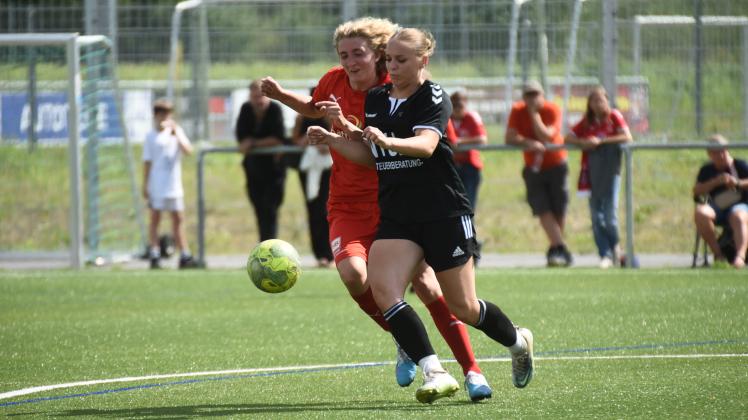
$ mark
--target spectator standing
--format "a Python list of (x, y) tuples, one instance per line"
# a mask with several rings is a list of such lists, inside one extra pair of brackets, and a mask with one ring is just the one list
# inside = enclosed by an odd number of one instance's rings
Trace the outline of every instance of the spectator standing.
[(505, 137), (505, 143), (523, 148), (525, 165), (522, 173), (527, 192), (527, 200), (532, 210), (533, 215), (537, 216), (550, 244), (546, 257), (548, 266), (568, 266), (572, 264), (573, 258), (563, 239), (566, 212), (568, 204), (568, 191), (567, 180), (568, 174), (567, 153), (564, 149), (547, 150), (547, 145), (563, 145), (563, 137), (561, 133), (561, 110), (555, 103), (545, 100), (543, 88), (538, 81), (531, 80), (522, 87), (522, 99), (513, 105), (509, 117)]
[(621, 145), (632, 141), (631, 133), (620, 111), (610, 107), (607, 93), (603, 87), (596, 87), (588, 94), (586, 111), (583, 117), (566, 137), (566, 142), (578, 145), (583, 149), (582, 163), (587, 162), (590, 187), (589, 205), (593, 235), (600, 259), (599, 268), (606, 269), (621, 262), (621, 253), (617, 210), (618, 209), (620, 185), (620, 173), (622, 153)]
[[(485, 127), (479, 114), (467, 108), (468, 98), (464, 91), (459, 90), (450, 95), (453, 107), (451, 121), (457, 135), (455, 145), (479, 145), (487, 143), (487, 136)], [(458, 173), (464, 185), (470, 202), (474, 212), (477, 212), (477, 201), (479, 189), (482, 179), (481, 173), (483, 166), (479, 151), (474, 149), (468, 151), (455, 153), (454, 158)]]
[(745, 258), (748, 245), (748, 163), (740, 159), (734, 159), (725, 146), (729, 143), (723, 136), (717, 134), (710, 137), (708, 141), (717, 148), (707, 150), (710, 161), (700, 168), (693, 190), (694, 197), (709, 196), (708, 202), (697, 204), (694, 218), (697, 230), (713, 252), (715, 261), (725, 261), (715, 233), (715, 224), (731, 228), (735, 249), (735, 256), (732, 262), (733, 267), (739, 269), (745, 267)]
[(283, 145), (285, 141), (285, 129), (281, 107), (262, 94), (259, 81), (253, 81), (249, 87), (249, 100), (242, 105), (238, 118), (235, 130), (236, 139), (239, 144), (239, 152), (244, 156), (242, 164), (245, 173), (247, 194), (255, 212), (259, 233), (260, 241), (276, 238), (278, 234), (278, 212), (284, 196), (286, 170), (281, 154), (255, 154), (251, 152), (264, 148)]
[(143, 189), (143, 196), (150, 210), (149, 229), (149, 257), (151, 270), (160, 268), (160, 250), (158, 234), (161, 212), (167, 212), (171, 215), (173, 234), (176, 244), (180, 251), (179, 269), (198, 267), (190, 252), (184, 229), (184, 192), (182, 183), (181, 160), (182, 154), (191, 154), (193, 149), (189, 139), (182, 128), (173, 120), (173, 105), (165, 100), (157, 100), (153, 106), (154, 129), (147, 134), (143, 147), (143, 168), (144, 172)]
[[(332, 161), (328, 146), (324, 145), (308, 145), (307, 128), (314, 125), (329, 128), (329, 124), (325, 118), (310, 118), (299, 114), (296, 119), (292, 137), (294, 145), (306, 147), (302, 155), (291, 155), (287, 161), (290, 167), (297, 169), (306, 203), (308, 222), (312, 249), (319, 267), (329, 267), (333, 261), (333, 257), (329, 242), (329, 227), (326, 207), (329, 194), (329, 189)], [(311, 88), (310, 95), (315, 91)]]

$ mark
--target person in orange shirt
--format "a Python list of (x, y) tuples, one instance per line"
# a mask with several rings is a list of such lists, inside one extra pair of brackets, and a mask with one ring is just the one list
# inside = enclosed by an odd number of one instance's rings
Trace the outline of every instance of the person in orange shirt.
[[(264, 94), (283, 103), (306, 117), (328, 117), (333, 121), (332, 132), (341, 132), (343, 128), (338, 118), (343, 118), (362, 129), (365, 120), (364, 107), (367, 91), (391, 81), (386, 68), (384, 49), (397, 28), (390, 20), (366, 17), (343, 23), (336, 28), (333, 41), (340, 64), (332, 68), (320, 79), (312, 96), (299, 95), (283, 88), (269, 76), (262, 80), (262, 89)], [(328, 203), (329, 238), (339, 276), (353, 299), (365, 313), (385, 331), (389, 331), (390, 327), (374, 299), (368, 278), (368, 254), (377, 232), (380, 213), (378, 202), (378, 178), (375, 170), (349, 160), (331, 148), (333, 162)], [(413, 279), (414, 291), (430, 312), (434, 322), (462, 368), (469, 398), (474, 401), (491, 398), (492, 392), (476, 361), (465, 325), (450, 312), (432, 268), (422, 261)], [(416, 365), (398, 345), (395, 381), (401, 386), (409, 386), (415, 378)], [(332, 116), (331, 111), (341, 112)]]
[(533, 215), (537, 216), (550, 244), (547, 254), (547, 266), (570, 266), (573, 262), (573, 258), (564, 241), (563, 236), (568, 197), (567, 176), (568, 178), (567, 151), (563, 149), (549, 149), (547, 145), (563, 145), (563, 139), (561, 131), (561, 110), (555, 103), (545, 100), (543, 88), (539, 82), (531, 80), (522, 87), (522, 100), (517, 102), (512, 106), (505, 135), (505, 143), (523, 148), (525, 165), (522, 174), (526, 187), (528, 203), (532, 210)]

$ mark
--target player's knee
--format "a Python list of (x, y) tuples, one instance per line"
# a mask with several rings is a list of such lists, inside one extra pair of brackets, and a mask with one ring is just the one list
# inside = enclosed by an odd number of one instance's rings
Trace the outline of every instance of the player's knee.
[(353, 264), (347, 259), (338, 264), (337, 267), (340, 277), (347, 289), (354, 295), (359, 294), (364, 292), (367, 286), (367, 275), (366, 266), (364, 265)]
[(463, 300), (455, 302), (448, 302), (450, 311), (452, 312), (454, 316), (464, 323), (470, 325), (476, 325), (478, 321), (480, 313), (480, 308), (477, 300), (473, 301), (467, 300)]
[(432, 302), (439, 297), (442, 293), (438, 283), (435, 277), (431, 276), (426, 273), (422, 273), (422, 274), (415, 276), (412, 281), (413, 289), (419, 299), (425, 303), (429, 303)]

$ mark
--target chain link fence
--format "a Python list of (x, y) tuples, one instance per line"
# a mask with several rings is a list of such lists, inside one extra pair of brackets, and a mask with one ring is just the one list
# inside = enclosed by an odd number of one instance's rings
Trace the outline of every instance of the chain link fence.
[[(748, 3), (713, 0), (617, 0), (615, 4), (615, 55), (605, 55), (602, 0), (470, 0), (459, 2), (428, 0), (405, 2), (388, 0), (202, 1), (199, 7), (185, 8), (180, 22), (175, 57), (170, 42), (177, 1), (108, 1), (116, 7), (116, 20), (111, 26), (126, 87), (152, 89), (157, 96), (166, 94), (169, 76), (167, 63), (174, 59), (178, 65), (172, 78), (182, 111), (193, 136), (203, 139), (229, 139), (237, 101), (244, 99), (235, 91), (245, 87), (250, 80), (270, 74), (303, 91), (337, 60), (331, 42), (332, 31), (343, 20), (364, 15), (383, 16), (403, 25), (428, 28), (437, 38), (437, 52), (431, 68), (433, 77), (449, 87), (466, 89), (474, 105), (489, 123), (503, 124), (510, 83), (516, 100), (516, 86), (529, 77), (541, 79), (556, 102), (568, 104), (567, 118), (574, 121), (583, 108), (587, 88), (603, 81), (604, 64), (612, 58), (619, 87), (614, 96), (639, 137), (661, 141), (681, 141), (718, 131), (732, 138), (747, 138)], [(85, 1), (0, 1), (0, 32), (85, 32), (86, 24)], [(570, 83), (568, 101), (563, 101), (565, 83)], [(571, 39), (577, 43), (570, 52)], [(579, 6), (578, 22), (573, 22)]]
[[(716, 131), (735, 141), (748, 138), (748, 28), (748, 1), (701, 0), (467, 0), (459, 2), (440, 0), (391, 1), (345, 0), (204, 1), (200, 2), (101, 0), (98, 7), (115, 4), (114, 21), (104, 26), (115, 41), (122, 88), (134, 96), (145, 91), (148, 100), (165, 95), (171, 82), (182, 120), (193, 138), (219, 143), (233, 140), (233, 124), (250, 80), (271, 75), (287, 86), (305, 92), (337, 60), (332, 44), (333, 28), (346, 19), (369, 15), (386, 17), (402, 25), (429, 29), (437, 40), (437, 51), (429, 68), (434, 78), (449, 91), (460, 87), (468, 93), (471, 107), (479, 112), (487, 124), (491, 143), (501, 143), (509, 98), (518, 99), (518, 87), (527, 77), (542, 80), (551, 99), (564, 106), (569, 123), (577, 120), (585, 108), (588, 89), (614, 76), (617, 83), (616, 104), (632, 127), (637, 143), (677, 143), (698, 140)], [(689, 251), (693, 233), (690, 222), (689, 194), (701, 152), (642, 152), (635, 165), (637, 200), (635, 220), (650, 229), (654, 220), (673, 233), (673, 245), (656, 243), (643, 228), (636, 236), (644, 239), (642, 251)], [(544, 242), (524, 205), (519, 174), (519, 156), (485, 152), (487, 165), (483, 190), (502, 191), (507, 195), (500, 200), (482, 200), (478, 212), (478, 231), (486, 233), (488, 250), (515, 251), (541, 249)], [(248, 223), (235, 219), (238, 208), (250, 218), (233, 155), (207, 163), (208, 184), (226, 186), (218, 178), (236, 178), (236, 191), (208, 192), (208, 247), (218, 252), (238, 251), (242, 244), (253, 243), (257, 236), (250, 226), (238, 233), (224, 228)], [(87, 32), (87, 8), (91, 0), (0, 0), (0, 32)], [(572, 200), (568, 233), (574, 250), (591, 251), (588, 216), (583, 201)], [(283, 236), (306, 249), (303, 202), (297, 206), (284, 205)], [(172, 40), (177, 3), (183, 6), (174, 47)], [(653, 173), (666, 191), (650, 186), (645, 174)], [(149, 125), (147, 113), (127, 123)], [(578, 153), (569, 155), (573, 171), (577, 169)], [(4, 70), (0, 62), (0, 79), (17, 77)], [(193, 184), (187, 163), (185, 185)], [(176, 63), (171, 77), (168, 63)], [(528, 223), (518, 227), (517, 218)], [(677, 201), (680, 212), (672, 212)], [(511, 225), (502, 226), (497, 217)], [(291, 196), (296, 188), (288, 186)]]

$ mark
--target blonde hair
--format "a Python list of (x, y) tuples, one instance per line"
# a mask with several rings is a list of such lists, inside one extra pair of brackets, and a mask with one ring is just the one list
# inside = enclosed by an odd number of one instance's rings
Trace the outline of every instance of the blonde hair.
[(386, 73), (385, 56), (385, 51), (386, 45), (390, 38), (399, 27), (386, 18), (364, 17), (357, 19), (345, 22), (338, 26), (334, 32), (333, 39), (333, 45), (337, 51), (339, 43), (342, 39), (359, 37), (365, 39), (372, 50), (380, 55), (380, 57), (376, 64), (376, 70), (379, 75)]
[(393, 40), (397, 39), (398, 40), (409, 45), (415, 52), (418, 57), (430, 57), (434, 52), (436, 46), (436, 42), (432, 34), (428, 31), (417, 28), (399, 28), (390, 39)]

